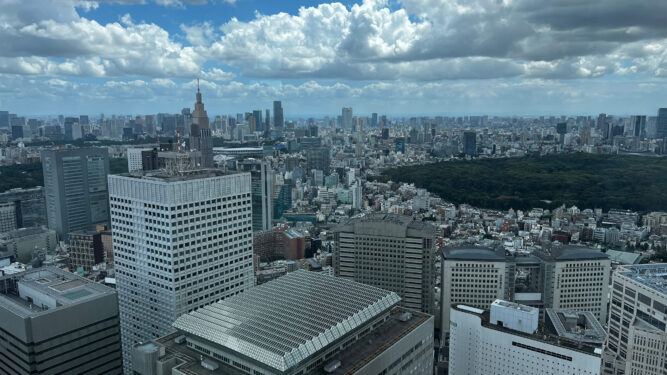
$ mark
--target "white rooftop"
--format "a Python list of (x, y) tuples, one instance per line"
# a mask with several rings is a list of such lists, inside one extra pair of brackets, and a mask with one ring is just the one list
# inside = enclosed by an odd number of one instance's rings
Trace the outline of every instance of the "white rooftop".
[(396, 293), (352, 281), (303, 270), (299, 270), (235, 296), (182, 316), (176, 320), (173, 327), (246, 356), (282, 372), (287, 370), (357, 328), (368, 322), (400, 301)]

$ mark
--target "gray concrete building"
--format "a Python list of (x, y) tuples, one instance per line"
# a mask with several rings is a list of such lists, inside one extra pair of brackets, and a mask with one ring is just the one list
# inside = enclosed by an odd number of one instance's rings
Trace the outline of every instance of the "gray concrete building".
[(299, 270), (254, 288), (249, 291), (182, 316), (174, 324), (177, 332), (154, 341), (135, 345), (133, 352), (133, 370), (140, 375), (168, 374), (211, 375), (354, 374), (358, 375), (397, 374), (433, 374), (433, 317), (423, 313), (407, 310), (398, 306), (400, 299), (396, 293), (344, 279), (303, 270)]
[(314, 146), (306, 149), (305, 153), (307, 161), (307, 171), (309, 174), (313, 170), (320, 170), (325, 174), (329, 174), (330, 168), (330, 149), (325, 146)]
[(115, 268), (120, 311), (125, 373), (131, 375), (130, 356), (134, 343), (148, 341), (173, 332), (172, 324), (180, 315), (242, 292), (254, 285), (252, 257), (252, 222), (250, 173), (227, 174), (220, 170), (206, 169), (167, 173), (163, 171), (109, 176), (110, 205)]
[(607, 322), (607, 336), (603, 356), (602, 374), (625, 375), (664, 375), (667, 371), (667, 264), (628, 265), (619, 267), (613, 274), (610, 310)]
[(45, 188), (46, 209), (48, 225), (51, 229), (55, 230), (60, 239), (67, 240), (68, 233), (74, 231), (94, 229), (96, 225), (109, 224), (107, 176), (109, 172), (109, 163), (108, 152), (106, 148), (83, 148), (67, 150), (43, 150), (41, 155)]
[(15, 219), (17, 228), (27, 227), (42, 226), (48, 225), (47, 221), (44, 191), (44, 187), (35, 187), (23, 189), (20, 188), (12, 189), (0, 194), (0, 205), (11, 203), (15, 205)]
[(396, 292), (402, 299), (401, 304), (407, 308), (432, 314), (434, 313), (435, 275), (434, 259), (436, 230), (433, 225), (402, 215), (379, 213), (351, 219), (335, 228), (334, 233), (336, 246), (334, 254), (334, 267), (336, 276)]
[(13, 375), (34, 374), (118, 374), (122, 371), (118, 309), (116, 292), (112, 289), (56, 268), (46, 267), (6, 276), (0, 278), (0, 373)]

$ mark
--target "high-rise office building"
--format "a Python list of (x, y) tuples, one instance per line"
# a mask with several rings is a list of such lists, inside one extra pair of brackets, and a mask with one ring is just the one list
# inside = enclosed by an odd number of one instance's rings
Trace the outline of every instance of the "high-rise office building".
[(476, 131), (467, 131), (463, 133), (463, 150), (465, 155), (471, 156), (475, 156), (477, 153), (477, 148)]
[(244, 291), (253, 286), (252, 242), (251, 178), (249, 173), (227, 174), (220, 170), (208, 169), (173, 172), (155, 171), (142, 176), (125, 174), (109, 176), (109, 190), (115, 267), (120, 310), (124, 360), (126, 374), (131, 374), (130, 356), (132, 345), (172, 333), (171, 323), (180, 315)]
[(93, 267), (98, 264), (104, 262), (104, 249), (100, 232), (92, 231), (78, 231), (69, 233), (68, 253), (70, 261), (70, 268), (74, 271), (82, 270), (84, 274), (90, 273)]
[(254, 232), (271, 229), (272, 225), (272, 218), (273, 214), (272, 201), (273, 194), (272, 190), (273, 186), (273, 171), (268, 163), (254, 159), (246, 159), (238, 163), (238, 170), (245, 172), (250, 172), (251, 176), (252, 206), (252, 226)]
[(274, 129), (282, 131), (282, 129), (284, 129), (285, 124), (284, 120), (284, 116), (283, 109), (281, 103), (281, 101), (274, 101), (273, 104), (274, 122)]
[(638, 115), (634, 116), (631, 116), (629, 134), (636, 137), (646, 137), (646, 126), (647, 124), (645, 115)]
[(341, 124), (343, 129), (349, 131), (353, 130), (352, 121), (353, 115), (353, 111), (351, 107), (345, 107), (343, 108), (342, 109), (342, 124)]
[(0, 111), (0, 128), (7, 128), (10, 126), (9, 113), (8, 111)]
[(262, 111), (260, 110), (253, 110), (253, 114), (252, 115), (255, 120), (255, 130), (260, 132), (264, 131), (264, 122), (262, 118)]
[(306, 149), (307, 169), (309, 173), (313, 170), (319, 170), (326, 174), (328, 174), (330, 170), (330, 149), (325, 146), (314, 146)]
[(665, 139), (667, 138), (667, 108), (661, 108), (658, 110), (658, 114), (656, 122), (656, 138), (660, 138)]
[(151, 148), (127, 148), (127, 157), (128, 171), (130, 172), (143, 170), (143, 160), (142, 153), (145, 151), (151, 151)]
[[(449, 308), (457, 304), (463, 304), (477, 308), (485, 308), (496, 299), (503, 299), (541, 308), (569, 309), (590, 312), (599, 320), (603, 320), (607, 313), (608, 291), (608, 283), (612, 263), (606, 254), (585, 248), (569, 246), (555, 246), (548, 250), (537, 252), (528, 257), (512, 256), (506, 255), (503, 248), (494, 249), (490, 248), (466, 247), (444, 248), (442, 255), (442, 269), (441, 306), (443, 339), (447, 336)], [(527, 290), (517, 290), (516, 285), (520, 285), (515, 275), (517, 271), (529, 275), (530, 283)]]
[(61, 240), (67, 239), (68, 232), (93, 229), (97, 225), (109, 224), (107, 177), (109, 170), (108, 152), (106, 148), (81, 148), (68, 150), (43, 150), (41, 155), (45, 188), (46, 211), (49, 228), (55, 230)]
[(336, 249), (334, 255), (334, 269), (337, 276), (396, 292), (402, 299), (402, 305), (408, 308), (429, 313), (434, 313), (434, 286), (435, 275), (434, 257), (435, 227), (427, 223), (413, 220), (409, 217), (401, 215), (377, 213), (358, 218), (353, 218), (335, 228)]
[(208, 117), (202, 101), (202, 96), (198, 85), (195, 107), (191, 117), (190, 134), (191, 149), (197, 150), (201, 153), (201, 157), (199, 161), (200, 166), (204, 168), (209, 168), (213, 167), (213, 161), (212, 138), (210, 126)]
[(611, 261), (605, 253), (584, 248), (565, 246), (553, 247), (550, 252), (544, 251), (535, 253), (541, 262), (540, 278), (542, 283), (541, 292), (541, 297), (544, 307), (560, 309), (568, 309), (591, 312), (600, 321), (604, 321), (607, 315), (607, 307), (609, 299), (609, 284), (611, 269)]
[(118, 308), (116, 293), (113, 289), (52, 267), (43, 267), (20, 273), (0, 277), (0, 373), (13, 375), (46, 374), (118, 374), (122, 371)]
[(73, 117), (66, 117), (64, 121), (64, 138), (66, 141), (70, 141), (74, 139), (73, 136), (73, 128), (75, 124), (78, 124), (78, 119)]
[(266, 108), (265, 113), (264, 126), (264, 130), (265, 132), (269, 132), (270, 128), (270, 110)]
[(222, 374), (272, 374), (276, 375), (299, 374), (348, 374), (352, 375), (373, 374), (431, 374), (433, 367), (433, 317), (420, 312), (406, 310), (397, 306), (400, 299), (396, 293), (320, 273), (298, 270), (256, 287), (245, 293), (208, 306), (180, 317), (174, 324), (178, 332), (155, 341), (136, 345), (133, 352), (133, 370), (140, 375), (155, 375), (158, 368), (166, 373), (197, 375)]
[(23, 138), (24, 136), (24, 126), (20, 125), (14, 125), (12, 126), (11, 127), (11, 136), (13, 140), (17, 140)]
[(378, 127), (378, 114), (376, 113), (372, 113), (371, 118), (371, 127), (376, 128), (374, 127)]
[(607, 322), (607, 337), (604, 350), (602, 374), (625, 375), (635, 374), (650, 375), (664, 375), (667, 370), (667, 304), (667, 264), (623, 265), (613, 272), (610, 311)]
[(442, 252), (441, 303), (441, 319), (442, 344), (446, 345), (447, 334), (449, 329), (450, 313), (450, 307), (462, 304), (481, 309), (487, 308), (495, 299), (512, 300), (513, 294), (515, 269), (512, 260), (508, 261), (505, 256), (504, 249), (479, 248), (475, 247), (455, 247), (451, 248), (444, 248)]
[[(456, 305), (451, 308), (449, 361), (449, 374), (502, 374), (525, 375), (542, 374), (557, 375), (564, 374), (587, 375), (599, 374), (601, 361), (599, 344), (604, 338), (604, 329), (592, 316), (568, 311), (564, 311), (548, 316), (547, 321), (560, 328), (556, 333), (538, 331), (539, 309), (501, 300), (496, 300), (486, 310), (464, 305)], [(585, 341), (592, 339), (596, 344), (590, 345)], [(552, 316), (555, 320), (549, 320)]]

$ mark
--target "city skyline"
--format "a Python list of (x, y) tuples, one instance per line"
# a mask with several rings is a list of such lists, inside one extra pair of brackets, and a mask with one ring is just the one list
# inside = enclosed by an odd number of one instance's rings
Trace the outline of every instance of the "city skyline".
[(667, 86), (667, 34), (658, 15), (667, 12), (666, 4), (651, 2), (559, 2), (538, 10), (525, 2), (444, 2), (436, 5), (417, 0), (340, 3), (315, 2), (221, 1), (200, 2), (172, 0), (132, 2), (64, 0), (46, 4), (8, 0), (0, 2), (3, 50), (0, 57), (0, 107), (28, 115), (71, 113), (166, 113), (190, 104), (199, 77), (210, 114), (270, 108), (273, 100), (282, 100), (286, 116), (336, 114), (343, 107), (353, 107), (356, 114), (378, 112), (390, 115), (433, 114), (545, 115), (610, 113), (616, 115), (653, 114), (655, 108), (664, 106), (660, 94)]

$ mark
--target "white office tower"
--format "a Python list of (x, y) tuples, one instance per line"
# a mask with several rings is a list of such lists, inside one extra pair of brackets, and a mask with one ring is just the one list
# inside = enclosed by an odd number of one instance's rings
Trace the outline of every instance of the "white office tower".
[(613, 277), (610, 311), (607, 327), (607, 337), (604, 353), (603, 374), (626, 375), (663, 375), (667, 373), (667, 264), (624, 265), (614, 272)]
[(150, 151), (153, 149), (147, 148), (128, 148), (127, 153), (128, 171), (130, 172), (143, 170), (142, 153), (144, 151)]
[[(492, 304), (490, 313), (484, 310), (459, 304), (451, 308), (449, 360), (449, 373), (459, 375), (489, 375), (493, 374), (532, 375), (559, 375), (563, 374), (578, 375), (596, 375), (600, 373), (601, 350), (594, 346), (572, 342), (565, 337), (538, 331), (539, 309), (506, 301), (498, 300)], [(595, 322), (593, 315), (586, 315)]]
[(109, 175), (109, 190), (114, 256), (119, 304), (125, 374), (131, 374), (130, 357), (132, 345), (169, 334), (173, 330), (172, 324), (178, 316), (244, 291), (253, 285), (251, 188), (249, 173), (228, 174), (213, 169), (172, 172), (159, 171), (145, 174)]

